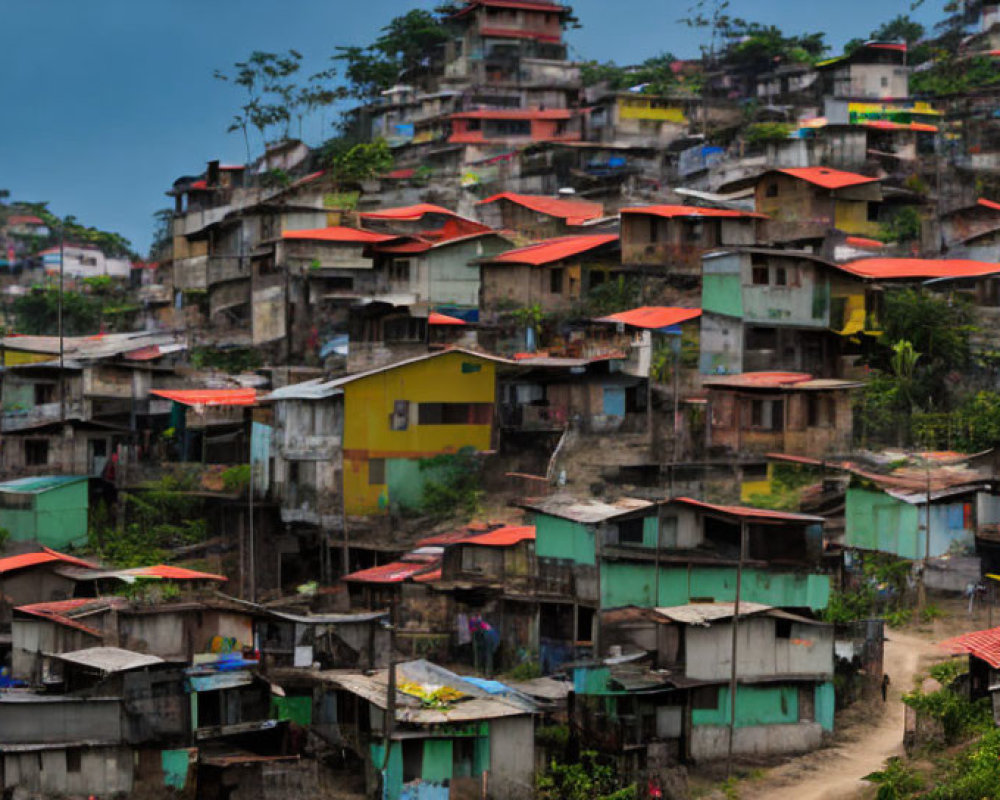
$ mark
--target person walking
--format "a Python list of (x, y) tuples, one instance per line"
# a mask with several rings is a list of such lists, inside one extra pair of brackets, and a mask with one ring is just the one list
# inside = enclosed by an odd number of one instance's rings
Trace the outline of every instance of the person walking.
[(890, 679), (887, 673), (884, 672), (881, 684), (881, 693), (883, 702), (887, 701), (888, 688), (890, 684)]

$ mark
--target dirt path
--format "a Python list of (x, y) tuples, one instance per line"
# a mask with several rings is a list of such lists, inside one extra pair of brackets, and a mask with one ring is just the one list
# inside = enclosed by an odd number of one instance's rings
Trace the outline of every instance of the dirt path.
[(837, 800), (862, 796), (871, 790), (871, 785), (862, 780), (863, 776), (880, 769), (887, 758), (901, 754), (904, 722), (904, 707), (899, 696), (912, 687), (912, 677), (920, 670), (922, 656), (940, 656), (931, 636), (911, 634), (888, 630), (884, 656), (885, 669), (892, 680), (888, 702), (884, 708), (872, 709), (874, 719), (870, 724), (863, 722), (851, 729), (847, 736), (832, 747), (811, 753), (767, 772), (765, 777), (740, 786), (740, 800)]

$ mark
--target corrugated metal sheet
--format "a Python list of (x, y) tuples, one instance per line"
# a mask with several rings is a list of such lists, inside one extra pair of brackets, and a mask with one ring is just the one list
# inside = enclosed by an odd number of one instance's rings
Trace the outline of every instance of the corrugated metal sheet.
[(566, 494), (555, 494), (541, 500), (523, 504), (523, 508), (584, 524), (594, 524), (633, 512), (652, 507), (654, 503), (636, 498), (622, 498), (611, 504), (591, 499), (581, 500)]
[(619, 238), (617, 234), (602, 234), (598, 235), (569, 236), (553, 238), (528, 246), (508, 251), (484, 260), (483, 263), (496, 264), (510, 264), (540, 266), (564, 260), (590, 251), (605, 245), (617, 242)]
[(21, 554), (0, 559), (0, 575), (29, 567), (49, 563), (57, 562), (87, 568), (98, 568), (94, 564), (44, 547), (40, 552)]
[(599, 318), (598, 322), (620, 323), (633, 327), (654, 330), (660, 330), (678, 325), (701, 316), (701, 309), (674, 307), (655, 307), (641, 307)]
[(109, 674), (137, 669), (164, 663), (164, 659), (157, 656), (139, 653), (115, 647), (95, 647), (82, 650), (52, 655), (57, 659), (81, 666), (99, 670)]
[(527, 195), (510, 192), (503, 192), (480, 201), (475, 205), (479, 206), (505, 200), (545, 215), (565, 219), (568, 225), (579, 225), (589, 220), (602, 217), (604, 213), (603, 204), (535, 195)]
[(180, 390), (151, 390), (150, 394), (168, 399), (186, 406), (253, 406), (256, 401), (256, 389), (202, 389)]
[(797, 522), (809, 524), (824, 523), (825, 519), (820, 516), (783, 512), (749, 507), (712, 504), (684, 497), (674, 499), (668, 502), (685, 505), (699, 509), (741, 519), (747, 519), (776, 522)]

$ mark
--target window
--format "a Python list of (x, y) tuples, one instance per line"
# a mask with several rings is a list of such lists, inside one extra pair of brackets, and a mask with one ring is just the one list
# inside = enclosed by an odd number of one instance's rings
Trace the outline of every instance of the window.
[(54, 402), (55, 388), (52, 384), (34, 384), (34, 402), (36, 406)]
[(593, 634), (594, 610), (588, 607), (578, 605), (576, 622), (577, 626), (577, 642), (582, 644), (592, 642)]
[(619, 538), (619, 544), (626, 545), (642, 545), (644, 541), (643, 534), (644, 520), (640, 518), (621, 521), (618, 526)]
[(489, 403), (420, 403), (418, 407), (418, 425), (491, 425), (493, 405)]
[(678, 536), (678, 518), (673, 516), (669, 516), (662, 518), (659, 522), (659, 539), (661, 547), (668, 548), (676, 548), (678, 545), (677, 534)]
[(775, 619), (775, 635), (776, 639), (790, 639), (791, 637), (792, 624), (790, 620), (784, 619)]
[(779, 196), (779, 185), (776, 183), (770, 183), (766, 188), (766, 196), (769, 198), (774, 198)]
[(368, 464), (368, 483), (373, 486), (380, 485), (385, 485), (386, 481), (385, 476), (385, 459), (379, 458), (374, 459), (369, 459)]
[(769, 285), (769, 270), (767, 266), (752, 266), (752, 283), (755, 285)]
[(692, 701), (692, 709), (699, 710), (713, 710), (717, 709), (719, 704), (718, 691), (718, 687), (701, 687), (693, 690), (691, 695)]
[(549, 273), (550, 281), (550, 292), (554, 294), (561, 294), (563, 286), (563, 278), (564, 272), (562, 268), (552, 268)]
[(48, 440), (26, 440), (24, 444), (24, 453), (26, 466), (43, 466), (48, 464), (49, 458), (49, 444)]
[(655, 243), (658, 241), (659, 223), (659, 219), (654, 216), (648, 217), (649, 229), (649, 243)]
[(871, 222), (875, 222), (879, 221), (880, 204), (876, 202), (869, 202), (867, 205), (867, 221)]
[(704, 237), (704, 227), (703, 222), (699, 221), (686, 222), (684, 226), (685, 234), (687, 241), (692, 242), (700, 242)]
[(763, 430), (776, 431), (783, 431), (783, 402), (779, 400), (769, 400), (753, 399), (751, 403), (751, 427)]
[(390, 429), (394, 431), (404, 431), (408, 429), (409, 413), (409, 401), (403, 400), (395, 400), (393, 407), (393, 412), (390, 418)]
[(66, 764), (65, 768), (67, 773), (80, 773), (82, 770), (82, 749), (78, 748), (72, 748), (65, 751), (65, 756)]
[(779, 286), (783, 286), (787, 285), (787, 277), (786, 268), (782, 267), (776, 267), (775, 272), (774, 285)]
[(883, 89), (888, 88), (889, 84), (889, 80), (887, 76), (882, 76), (881, 79), (881, 86)]

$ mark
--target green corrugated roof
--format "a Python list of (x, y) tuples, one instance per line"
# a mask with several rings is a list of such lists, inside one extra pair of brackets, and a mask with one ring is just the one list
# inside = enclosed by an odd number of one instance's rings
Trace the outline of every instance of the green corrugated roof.
[(71, 476), (54, 475), (50, 476), (34, 476), (17, 479), (0, 483), (0, 492), (13, 493), (39, 493), (88, 480), (88, 476)]

